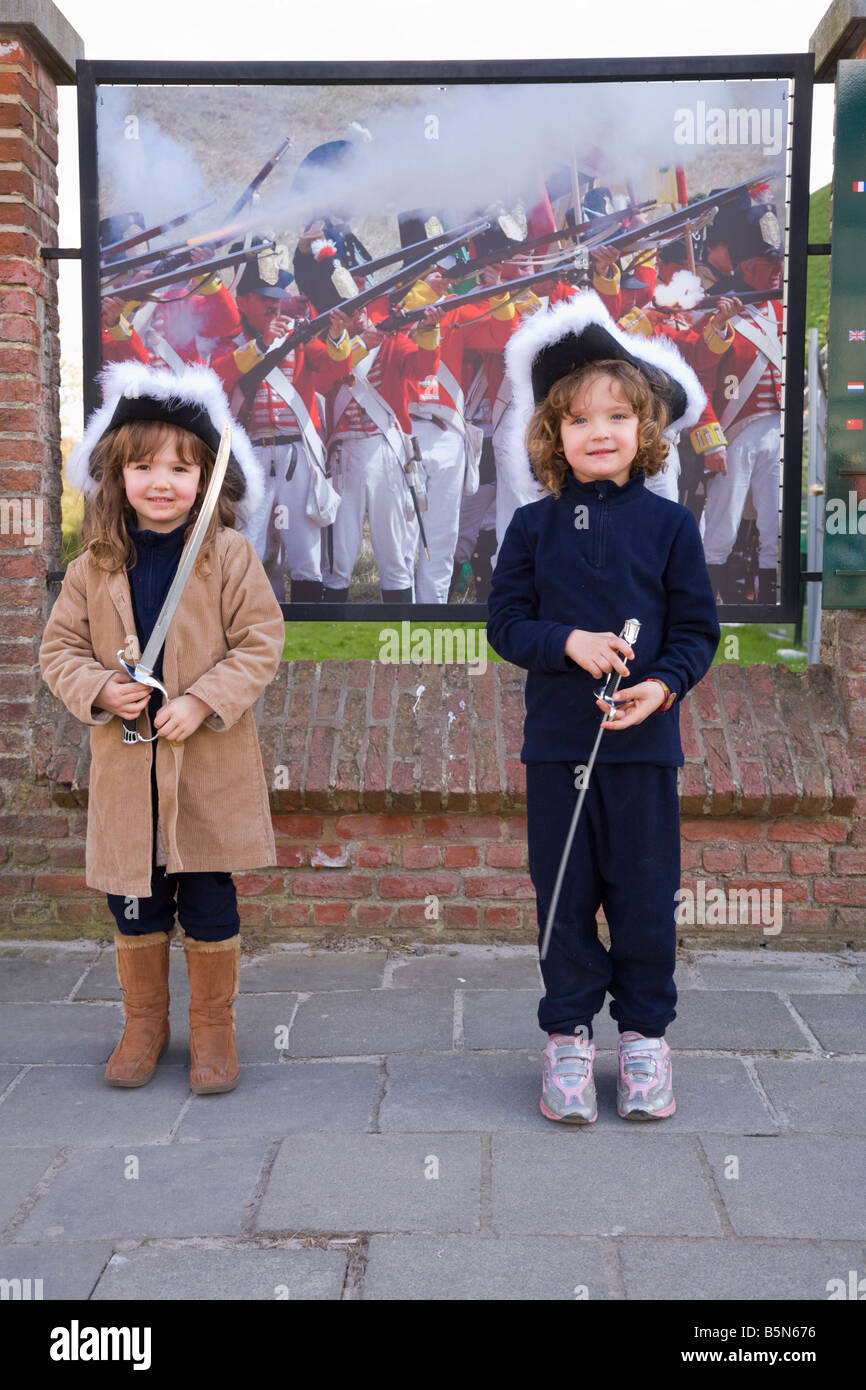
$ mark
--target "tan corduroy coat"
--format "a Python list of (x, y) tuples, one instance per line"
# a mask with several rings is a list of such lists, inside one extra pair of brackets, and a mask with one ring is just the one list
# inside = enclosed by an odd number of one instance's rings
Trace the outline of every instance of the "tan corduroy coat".
[[(87, 552), (71, 562), (46, 627), (40, 651), (41, 672), (50, 689), (77, 718), (91, 726), (91, 763), (86, 853), (86, 883), (94, 889), (136, 897), (150, 896), (153, 849), (150, 768), (155, 755), (159, 806), (159, 835), (167, 873), (241, 870), (275, 864), (276, 854), (265, 779), (252, 706), (277, 672), (284, 643), (284, 620), (263, 568), (250, 542), (236, 530), (220, 529), (204, 576), (191, 573), (166, 637), (162, 678), (171, 698), (188, 692), (198, 696), (216, 711), (183, 743), (122, 743), (122, 719), (92, 705), (104, 685), (121, 668), (117, 656), (135, 627), (130, 587), (125, 569), (110, 575), (98, 569)], [(146, 709), (139, 717), (138, 730), (147, 737), (153, 733)]]

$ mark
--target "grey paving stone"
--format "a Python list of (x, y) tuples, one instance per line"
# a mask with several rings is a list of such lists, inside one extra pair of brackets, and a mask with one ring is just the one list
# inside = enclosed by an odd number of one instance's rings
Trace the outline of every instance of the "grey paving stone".
[(379, 1112), (379, 1126), (382, 1131), (449, 1131), (482, 1132), (498, 1130), (546, 1129), (549, 1125), (538, 1109), (541, 1071), (540, 1057), (509, 1055), (389, 1057), (387, 1089)]
[(866, 999), (863, 995), (833, 996), (814, 994), (797, 994), (791, 996), (791, 1001), (825, 1049), (837, 1053), (854, 1053), (863, 1054), (866, 1050)]
[[(866, 1234), (866, 1210), (861, 1196), (866, 1182), (866, 1138), (801, 1134), (794, 1136), (781, 1135), (766, 1139), (710, 1135), (701, 1139), (734, 1230), (738, 1235), (801, 1237), (834, 1240), (863, 1239)], [(729, 1157), (737, 1158), (739, 1177), (725, 1178), (725, 1171), (735, 1171)]]
[(148, 1247), (114, 1254), (93, 1292), (92, 1300), (238, 1300), (339, 1300), (343, 1287), (347, 1258), (343, 1251), (295, 1248), (270, 1249), (247, 1245), (219, 1248), (210, 1244), (206, 1249), (194, 1246)]
[[(22, 1240), (142, 1239), (161, 1236), (238, 1235), (262, 1164), (268, 1141), (260, 1140), (192, 1144), (142, 1145), (76, 1151), (39, 1200), (16, 1234)], [(138, 1160), (138, 1178), (126, 1177), (132, 1157)]]
[[(87, 975), (75, 997), (81, 1000), (94, 999), (121, 1000), (121, 992), (117, 977), (115, 951), (113, 947), (105, 951)], [(171, 999), (184, 999), (188, 1001), (190, 992), (185, 957), (182, 947), (173, 945), (170, 951), (169, 987)]]
[(809, 1043), (779, 998), (769, 992), (757, 991), (687, 989), (680, 991), (676, 1006), (677, 1016), (665, 1032), (671, 1049), (729, 1050), (740, 1052), (783, 1049), (809, 1051)]
[(257, 1217), (257, 1230), (272, 1234), (305, 1232), (468, 1231), (479, 1229), (481, 1146), (479, 1137), (429, 1133), (422, 1135), (368, 1134), (360, 1135), (306, 1134), (289, 1136), (282, 1145)]
[[(297, 996), (290, 994), (275, 994), (259, 997), (241, 994), (235, 1006), (236, 1022), (236, 1039), (239, 1058), (242, 1062), (255, 1063), (278, 1063), (281, 1053), (287, 1050), (285, 1045), (290, 1039), (290, 1029), (297, 1002)], [(188, 1039), (188, 1023), (185, 1033)]]
[(123, 1013), (119, 1007), (82, 1003), (36, 1003), (8, 1003), (4, 1005), (0, 1035), (0, 1060), (37, 1063), (52, 1062), (104, 1064), (123, 1032)]
[(544, 990), (534, 989), (492, 990), (467, 990), (463, 996), (463, 1022), (464, 1044), (467, 1049), (530, 1049), (543, 1051), (548, 1037), (538, 1026), (537, 1017), (538, 1002)]
[[(743, 1063), (737, 1058), (705, 1058), (674, 1052), (672, 1063), (676, 1113), (660, 1122), (649, 1122), (666, 1133), (735, 1132), (747, 1134), (775, 1134), (779, 1128), (764, 1104)], [(616, 1113), (617, 1058), (613, 1053), (602, 1053), (596, 1060), (595, 1072), (599, 1106), (599, 1117), (594, 1128), (613, 1128), (619, 1133), (625, 1123)]]
[(819, 1133), (866, 1133), (866, 1061), (843, 1058), (828, 1059), (763, 1059), (756, 1062), (757, 1073), (773, 1104), (786, 1124), (796, 1131)]
[(609, 1298), (599, 1241), (565, 1237), (407, 1236), (372, 1236), (362, 1296), (366, 1300), (493, 1300), (510, 1301), (587, 1299), (592, 1302)]
[(99, 948), (85, 950), (44, 947), (26, 947), (14, 951), (0, 950), (0, 1001), (64, 1000), (89, 965), (97, 956)]
[(665, 1134), (647, 1125), (615, 1134), (595, 1131), (596, 1127), (573, 1127), (566, 1131), (551, 1124), (551, 1134), (496, 1134), (492, 1135), (493, 1173), (492, 1225), (498, 1233), (561, 1235), (720, 1235), (720, 1224), (702, 1171), (695, 1141), (687, 1137)]
[[(87, 1300), (112, 1254), (112, 1242), (82, 1242), (63, 1246), (40, 1244), (8, 1244), (0, 1246), (0, 1278), (31, 1280), (30, 1291), (31, 1297), (41, 1296), (43, 1300)], [(36, 1284), (35, 1280), (41, 1280), (41, 1286)]]
[(289, 1041), (289, 1053), (293, 1056), (341, 1056), (388, 1053), (398, 1051), (450, 1050), (452, 1043), (453, 995), (447, 990), (407, 990), (354, 991), (314, 994), (300, 1003)]
[(408, 957), (395, 965), (392, 976), (392, 985), (399, 988), (414, 987), (484, 988), (499, 989), (531, 988), (537, 993), (543, 993), (536, 952), (515, 956), (500, 956), (494, 947), (489, 949), (487, 954), (465, 951), (426, 954), (422, 957)]
[(207, 1139), (240, 1134), (278, 1137), (298, 1131), (365, 1131), (369, 1124), (379, 1080), (380, 1064), (375, 1062), (303, 1062), (272, 1066), (242, 1066), (241, 1082), (235, 1091), (221, 1096), (195, 1096), (178, 1130), (178, 1139)]
[(696, 952), (694, 963), (701, 984), (710, 989), (761, 990), (778, 991), (788, 994), (792, 992), (846, 993), (863, 989), (856, 966), (831, 954), (794, 953), (757, 949), (752, 951), (712, 952)]
[[(453, 1130), (471, 1132), (534, 1130), (547, 1133), (555, 1125), (540, 1113), (541, 1058), (509, 1055), (389, 1058), (387, 1090), (381, 1106), (379, 1124), (382, 1131)], [(772, 1133), (778, 1131), (739, 1059), (690, 1057), (685, 1054), (674, 1059), (674, 1080), (678, 1111), (663, 1122), (665, 1132), (719, 1131), (723, 1132)], [(616, 1113), (617, 1058), (612, 1053), (597, 1053), (595, 1067), (599, 1114), (593, 1128), (622, 1130), (623, 1122)]]
[[(280, 1049), (277, 1045), (287, 1036), (296, 1004), (296, 996), (285, 994), (262, 997), (240, 995), (235, 1007), (236, 1044), (241, 1063), (279, 1062)], [(171, 1041), (160, 1065), (189, 1065), (189, 990), (185, 995), (172, 994), (170, 1006)], [(106, 1059), (123, 1032), (124, 1016), (122, 1007), (103, 1010), (111, 1021), (110, 1044), (102, 1060)], [(52, 1060), (60, 1061), (82, 1060), (72, 1055), (59, 1052)], [(97, 1010), (97, 1006), (82, 1005), (78, 1008)], [(97, 1060), (89, 1056), (86, 1060)]]
[(12, 1063), (0, 1065), (0, 1095), (11, 1082), (22, 1070), (22, 1065)]
[(387, 957), (384, 951), (365, 951), (343, 952), (335, 951), (313, 952), (277, 951), (240, 966), (240, 992), (306, 992), (336, 990), (354, 990), (381, 986)]
[[(788, 1240), (772, 1242), (749, 1239), (708, 1240), (704, 1241), (628, 1239), (618, 1243), (626, 1294), (630, 1300), (788, 1300), (825, 1301), (834, 1287), (829, 1281), (841, 1278), (847, 1283), (849, 1269), (863, 1270), (866, 1260), (866, 1248), (855, 1244)], [(713, 1340), (714, 1347), (723, 1345)]]
[[(665, 1032), (671, 1049), (730, 1050), (742, 1051), (783, 1049), (808, 1050), (808, 1043), (779, 998), (766, 992), (709, 991), (700, 989), (679, 989), (676, 1018)], [(466, 1049), (516, 1049), (544, 1047), (548, 1036), (537, 1027), (538, 992), (527, 990), (493, 991), (477, 990), (464, 994), (464, 1036)], [(619, 1028), (609, 1013), (610, 999), (607, 995), (602, 1011), (593, 1019), (593, 1033), (597, 1048), (616, 1050)]]
[(53, 1143), (59, 1146), (90, 1147), (151, 1143), (166, 1139), (190, 1093), (188, 1069), (167, 1065), (162, 1061), (153, 1078), (145, 1087), (130, 1089), (109, 1087), (103, 1081), (103, 1066), (54, 1067), (34, 1066), (0, 1105), (0, 1145), (31, 1143)]
[(6, 1227), (18, 1211), (34, 1187), (52, 1163), (57, 1153), (56, 1147), (21, 1147), (17, 1149), (0, 1149), (0, 1231)]

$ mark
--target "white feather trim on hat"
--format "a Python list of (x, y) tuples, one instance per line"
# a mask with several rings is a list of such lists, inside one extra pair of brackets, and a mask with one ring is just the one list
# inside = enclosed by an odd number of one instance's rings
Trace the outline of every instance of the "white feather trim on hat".
[(503, 449), (502, 470), (511, 490), (529, 502), (549, 494), (532, 473), (526, 449), (526, 432), (535, 407), (531, 375), (532, 364), (539, 353), (570, 333), (578, 335), (591, 323), (603, 327), (625, 351), (673, 377), (684, 390), (687, 403), (685, 412), (668, 426), (664, 435), (673, 441), (679, 432), (696, 424), (706, 404), (706, 396), (695, 373), (672, 343), (665, 339), (629, 334), (618, 327), (595, 291), (586, 291), (559, 303), (552, 309), (538, 311), (524, 322), (505, 347), (506, 372), (511, 386), (513, 404)]
[(238, 506), (238, 522), (245, 529), (265, 504), (265, 491), (262, 468), (246, 433), (231, 414), (228, 401), (219, 378), (212, 369), (201, 365), (188, 366), (183, 373), (176, 373), (166, 368), (155, 368), (140, 362), (111, 363), (100, 373), (99, 380), (104, 402), (89, 418), (80, 443), (70, 454), (66, 467), (67, 478), (71, 486), (88, 497), (94, 492), (96, 484), (90, 472), (90, 461), (94, 449), (108, 428), (121, 397), (149, 397), (158, 401), (196, 405), (206, 411), (218, 435), (227, 421), (231, 426), (231, 452), (242, 472), (246, 490)]

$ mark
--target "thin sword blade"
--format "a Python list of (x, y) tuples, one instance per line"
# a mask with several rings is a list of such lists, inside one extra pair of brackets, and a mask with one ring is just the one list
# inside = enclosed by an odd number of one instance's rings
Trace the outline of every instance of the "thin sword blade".
[(228, 422), (224, 425), (211, 479), (198, 516), (180, 559), (176, 573), (145, 649), (136, 667), (136, 675), (141, 672), (150, 676), (165, 640), (166, 634), (200, 549), (212, 515), (216, 507), (220, 491), (227, 469), (231, 445), (231, 428)]
[(556, 909), (572, 844), (588, 787), (589, 780), (604, 730), (604, 721), (599, 728), (595, 743), (587, 766), (585, 776), (575, 808), (561, 858), (547, 919), (540, 955), (542, 961), (546, 958), (553, 926)]

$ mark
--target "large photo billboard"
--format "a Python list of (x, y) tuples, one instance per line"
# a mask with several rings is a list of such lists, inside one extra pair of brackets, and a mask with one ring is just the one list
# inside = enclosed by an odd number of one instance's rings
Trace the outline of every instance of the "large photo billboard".
[(660, 60), (643, 76), (625, 62), (619, 79), (600, 64), (583, 64), (573, 78), (531, 70), (470, 80), (447, 65), (418, 72), (286, 68), (283, 77), (209, 65), (206, 78), (176, 70), (130, 72), (130, 65), (92, 64), (81, 86), (86, 379), (90, 408), (98, 403), (97, 371), (108, 361), (141, 360), (175, 370), (197, 362), (213, 367), (256, 450), (265, 483), (265, 503), (246, 528), (277, 595), (292, 617), (373, 616), (399, 604), (405, 615), (482, 617), (499, 545), (515, 509), (540, 495), (508, 430), (511, 399), (503, 352), (525, 319), (591, 289), (626, 333), (672, 339), (696, 371), (708, 398), (701, 421), (672, 440), (666, 468), (647, 484), (695, 512), (718, 600), (731, 620), (780, 618), (793, 603), (800, 502), (799, 424), (789, 407), (802, 399), (802, 345), (788, 331), (806, 246), (795, 225), (798, 172), (794, 166), (795, 78), (780, 59), (777, 72), (749, 77), (745, 60), (704, 60), (705, 74), (673, 77)]

